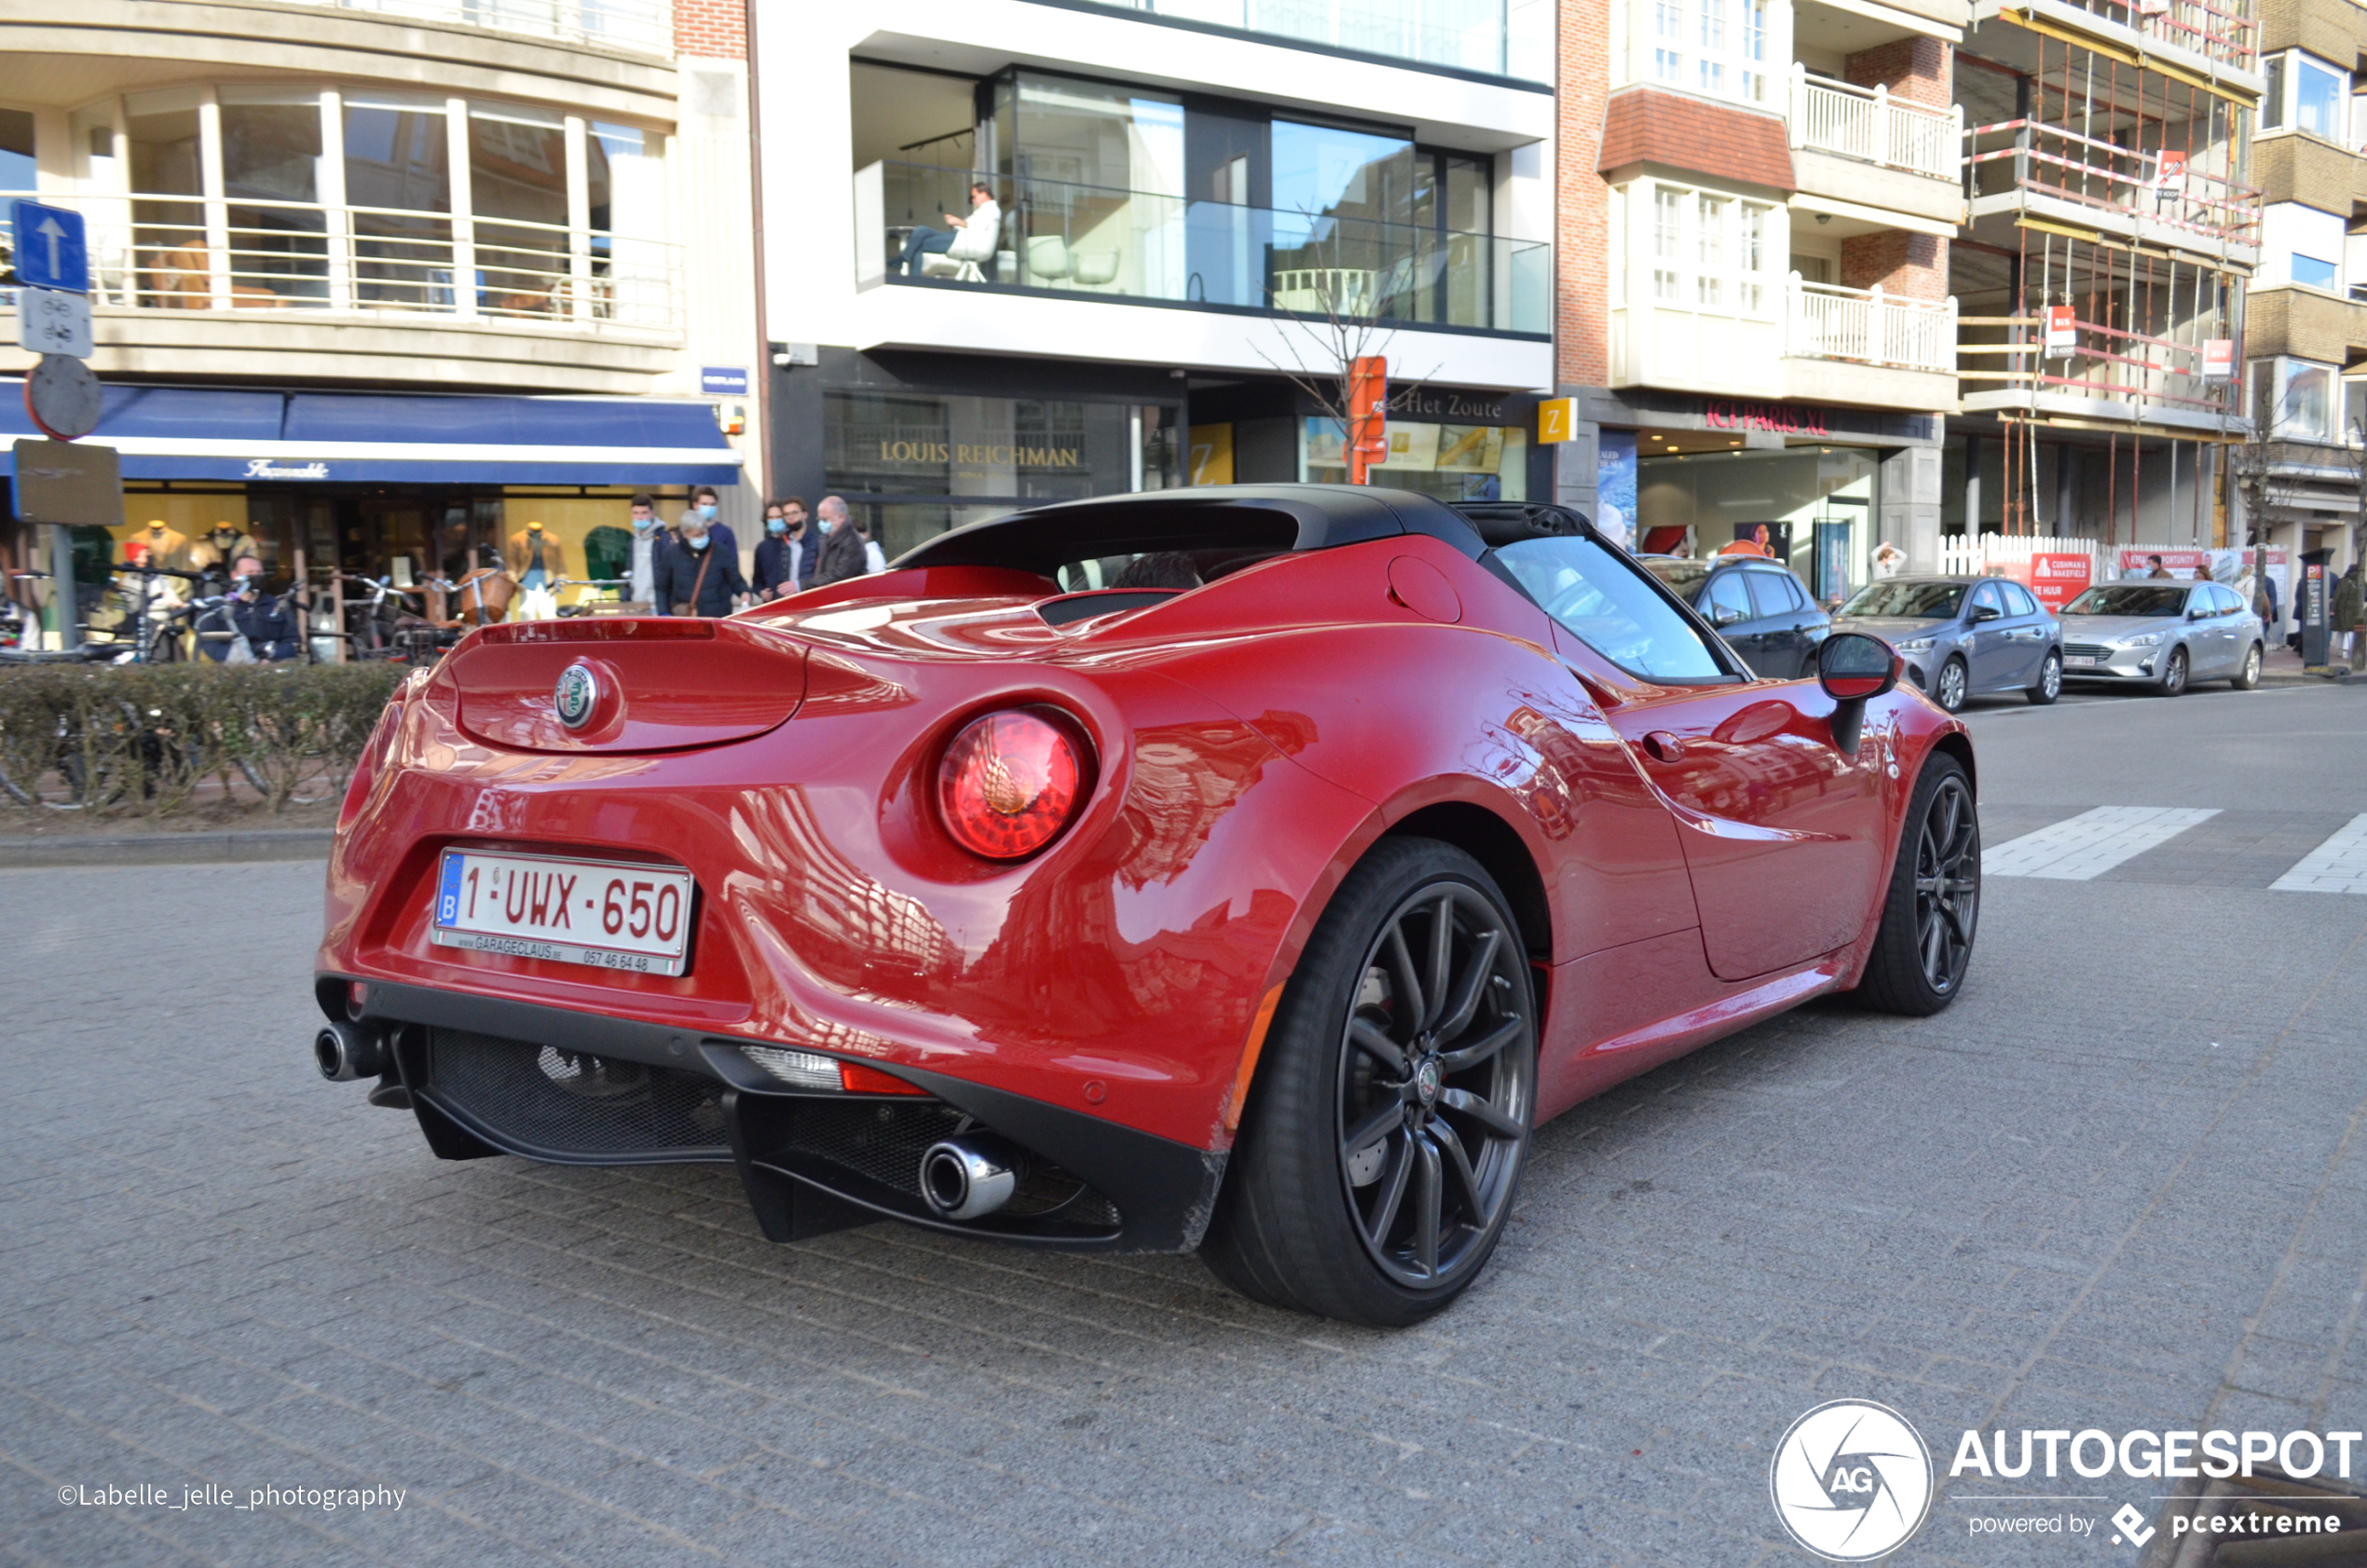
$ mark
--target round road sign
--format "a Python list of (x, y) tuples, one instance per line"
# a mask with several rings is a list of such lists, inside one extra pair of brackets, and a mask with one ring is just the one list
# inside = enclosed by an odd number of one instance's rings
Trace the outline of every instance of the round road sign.
[(44, 354), (25, 380), (25, 403), (34, 423), (53, 439), (69, 442), (89, 433), (98, 426), (104, 403), (102, 386), (84, 361), (55, 354)]

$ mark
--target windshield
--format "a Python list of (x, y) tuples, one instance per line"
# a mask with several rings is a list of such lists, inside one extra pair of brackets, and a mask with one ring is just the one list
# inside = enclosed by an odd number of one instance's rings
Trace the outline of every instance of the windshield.
[(1672, 559), (1653, 560), (1648, 559), (1640, 562), (1650, 573), (1682, 597), (1690, 600), (1711, 569), (1708, 564), (1690, 560)]
[(1842, 617), (1885, 617), (1927, 619), (1951, 619), (1958, 614), (1967, 585), (1955, 582), (1892, 580), (1873, 582), (1854, 595), (1839, 612)]
[(2188, 591), (2185, 587), (2154, 583), (2102, 585), (2083, 593), (2065, 608), (2070, 615), (2155, 618), (2182, 615)]

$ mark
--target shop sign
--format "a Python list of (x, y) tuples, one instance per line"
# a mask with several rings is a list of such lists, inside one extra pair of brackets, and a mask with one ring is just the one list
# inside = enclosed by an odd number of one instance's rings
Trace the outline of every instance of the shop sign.
[(267, 457), (248, 460), (243, 477), (253, 480), (287, 481), (325, 481), (331, 476), (327, 463), (319, 460), (300, 465), (287, 465), (276, 463)]
[(2090, 586), (2093, 573), (2091, 559), (2084, 553), (2034, 553), (2030, 557), (2027, 586), (2049, 613), (2059, 613), (2063, 607)]
[(1776, 432), (1821, 437), (1831, 435), (1825, 410), (1812, 405), (1712, 401), (1704, 404), (1704, 424), (1707, 429)]
[(704, 366), (700, 370), (702, 394), (707, 396), (744, 397), (749, 393), (749, 373), (745, 367)]
[(1465, 391), (1433, 390), (1417, 384), (1400, 387), (1389, 395), (1389, 415), (1395, 418), (1440, 421), (1453, 423), (1509, 423), (1506, 396)]
[(1572, 439), (1577, 422), (1577, 400), (1572, 397), (1541, 401), (1537, 411), (1537, 436), (1540, 444), (1559, 443)]

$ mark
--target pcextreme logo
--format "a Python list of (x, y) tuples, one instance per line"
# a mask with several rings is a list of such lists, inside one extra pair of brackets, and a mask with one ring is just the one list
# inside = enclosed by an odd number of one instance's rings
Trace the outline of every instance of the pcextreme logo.
[(1780, 1439), (1770, 1470), (1771, 1497), (1779, 1519), (1796, 1542), (1815, 1555), (1839, 1562), (1860, 1562), (1886, 1555), (1914, 1535), (1928, 1516), (1934, 1486), (1934, 1464), (1918, 1432), (1897, 1412), (1873, 1402), (1842, 1398), (1818, 1406), (1797, 1420)]

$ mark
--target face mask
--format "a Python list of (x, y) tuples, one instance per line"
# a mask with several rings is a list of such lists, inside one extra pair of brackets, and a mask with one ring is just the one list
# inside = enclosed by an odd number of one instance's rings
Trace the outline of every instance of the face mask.
[(785, 520), (780, 518), (767, 519), (766, 525), (767, 533), (775, 536), (784, 536), (787, 531), (787, 525)]
[(817, 520), (815, 525), (822, 534), (827, 535), (832, 531), (833, 524), (831, 520), (826, 518)]
[(697, 509), (699, 516), (705, 521), (712, 521), (717, 513), (717, 507), (713, 504), (706, 504), (703, 503)]
[(631, 520), (633, 526), (636, 532), (646, 533), (656, 525), (657, 518), (651, 517), (636, 517)]
[(702, 552), (707, 548), (709, 541), (705, 535), (701, 535), (695, 538), (686, 536), (683, 540), (684, 544), (690, 549), (695, 552)]

